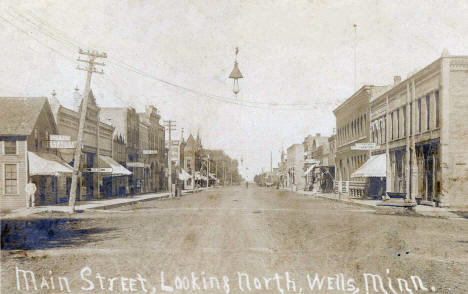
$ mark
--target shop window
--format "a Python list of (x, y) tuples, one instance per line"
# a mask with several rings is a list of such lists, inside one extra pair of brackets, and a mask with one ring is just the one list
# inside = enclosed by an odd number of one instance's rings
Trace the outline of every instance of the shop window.
[(439, 90), (435, 91), (435, 119), (436, 127), (437, 129), (440, 125), (440, 111), (439, 94)]
[(17, 150), (16, 141), (14, 140), (6, 140), (8, 141), (4, 141), (5, 154), (14, 155), (12, 154), (17, 154)]
[(18, 194), (17, 175), (17, 165), (15, 164), (5, 164), (5, 194)]

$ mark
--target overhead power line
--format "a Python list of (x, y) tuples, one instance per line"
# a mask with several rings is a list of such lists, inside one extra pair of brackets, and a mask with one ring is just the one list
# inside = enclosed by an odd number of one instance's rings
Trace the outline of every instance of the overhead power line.
[[(146, 72), (123, 61), (113, 57), (108, 58), (108, 64), (119, 67), (145, 77), (159, 82), (169, 86), (175, 88), (220, 102), (243, 106), (258, 108), (287, 107), (301, 107), (301, 110), (305, 109), (316, 108), (317, 106), (313, 104), (301, 103), (277, 103), (248, 100), (242, 100), (234, 99), (201, 91), (162, 79), (150, 73)], [(73, 49), (84, 47), (88, 47), (87, 45), (79, 42), (69, 37), (64, 33), (49, 24), (41, 19), (32, 12), (26, 9), (30, 15), (26, 15), (15, 9), (15, 15), (9, 14), (16, 19), (22, 19), (23, 23), (49, 38), (50, 38), (68, 47), (73, 47)], [(45, 46), (64, 57), (64, 54), (60, 52), (56, 49), (49, 46)], [(11, 21), (6, 21), (16, 27)], [(329, 106), (329, 102), (326, 102), (327, 106)], [(32, 38), (31, 34), (26, 33)]]

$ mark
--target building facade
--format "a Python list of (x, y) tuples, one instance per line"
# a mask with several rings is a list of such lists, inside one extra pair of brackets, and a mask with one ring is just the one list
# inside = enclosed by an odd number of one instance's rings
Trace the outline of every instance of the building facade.
[(27, 203), (26, 187), (27, 183), (34, 183), (36, 188), (34, 205), (56, 204), (62, 201), (63, 196), (66, 195), (66, 179), (71, 177), (72, 168), (60, 157), (59, 149), (51, 148), (49, 143), (51, 135), (57, 135), (57, 127), (48, 101), (46, 97), (36, 98), (0, 98), (0, 210), (10, 210), (25, 207), (33, 203)]
[(144, 170), (145, 166), (144, 163), (140, 162), (140, 151), (139, 147), (140, 143), (139, 133), (140, 129), (140, 122), (139, 117), (135, 109), (130, 107), (118, 108), (110, 108), (104, 107), (100, 109), (100, 114), (103, 120), (110, 121), (115, 128), (117, 133), (121, 135), (126, 144), (126, 162), (125, 166), (132, 174), (128, 176), (128, 192), (131, 196), (141, 191), (141, 187), (144, 180)]
[(335, 185), (339, 193), (344, 193), (354, 197), (361, 197), (366, 196), (368, 186), (366, 178), (353, 178), (350, 176), (370, 158), (370, 152), (366, 150), (354, 150), (355, 144), (367, 143), (370, 141), (369, 134), (369, 127), (370, 123), (369, 116), (369, 104), (371, 97), (375, 97), (387, 87), (380, 86), (365, 85), (347, 99), (333, 111), (336, 118), (336, 138), (335, 143), (336, 147), (335, 156)]
[(329, 146), (328, 145), (328, 137), (321, 136), (318, 132), (315, 136), (309, 135), (305, 138), (303, 143), (304, 147), (304, 167), (305, 185), (305, 189), (311, 191), (319, 191), (321, 186), (322, 172), (326, 170), (329, 164), (328, 161)]
[(466, 124), (466, 114), (468, 110), (468, 56), (450, 56), (445, 52), (440, 58), (401, 82), (397, 78), (393, 87), (372, 101), (371, 107), (373, 115), (371, 128), (372, 132), (371, 140), (381, 146), (375, 153), (386, 153), (386, 192), (403, 195), (407, 202), (441, 206), (468, 206), (468, 197), (466, 190), (468, 179), (468, 124)]
[(300, 190), (305, 190), (304, 161), (304, 144), (292, 144), (287, 150), (287, 163), (288, 181), (289, 179), (288, 185), (291, 189), (295, 191)]
[[(90, 199), (101, 198), (105, 196), (104, 178), (113, 175), (110, 173), (105, 173), (99, 168), (109, 168), (109, 166), (103, 162), (102, 157), (112, 157), (112, 140), (114, 129), (112, 125), (106, 122), (101, 121), (100, 116), (100, 109), (96, 102), (92, 91), (90, 91), (87, 108), (83, 136), (81, 165), (79, 186), (77, 190), (79, 194), (77, 200), (86, 200)], [(80, 104), (75, 103), (75, 109), (70, 109), (62, 106), (56, 97), (52, 95), (51, 100), (51, 104), (57, 125), (59, 135), (70, 137), (72, 141), (76, 141), (78, 132), (80, 115)], [(74, 155), (75, 149), (60, 149), (62, 157), (73, 166)], [(81, 96), (76, 88), (74, 94), (75, 102)], [(67, 193), (70, 190), (68, 186)]]

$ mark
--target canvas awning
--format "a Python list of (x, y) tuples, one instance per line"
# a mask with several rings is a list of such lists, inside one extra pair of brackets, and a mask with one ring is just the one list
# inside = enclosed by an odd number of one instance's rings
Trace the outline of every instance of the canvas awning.
[(386, 177), (386, 154), (378, 154), (380, 155), (371, 156), (371, 158), (359, 168), (351, 175), (352, 178), (361, 177)]
[(179, 173), (179, 179), (182, 180), (187, 180), (192, 178), (192, 176), (183, 169), (181, 169), (181, 173)]
[(73, 172), (73, 168), (64, 161), (57, 156), (53, 154), (47, 153), (42, 153), (28, 152), (29, 171), (29, 175), (32, 176), (38, 175), (43, 176), (57, 176), (60, 174), (70, 174)]
[(130, 175), (133, 173), (130, 171), (110, 157), (108, 156), (103, 155), (99, 155), (99, 163), (101, 168), (111, 168), (112, 170), (111, 175), (114, 176), (123, 176)]
[(217, 180), (217, 177), (216, 179), (215, 174), (211, 173), (210, 172), (209, 176), (211, 179), (216, 180)]
[(304, 175), (307, 176), (313, 169), (317, 164), (312, 164), (306, 171)]

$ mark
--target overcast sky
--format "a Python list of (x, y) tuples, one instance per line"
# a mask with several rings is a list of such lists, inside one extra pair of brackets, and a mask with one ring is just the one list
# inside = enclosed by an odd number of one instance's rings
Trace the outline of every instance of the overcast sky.
[[(94, 1), (14, 1), (1, 1), (0, 38), (1, 43), (0, 96), (48, 96), (55, 89), (59, 99), (65, 106), (71, 106), (73, 88), (84, 88), (85, 72), (76, 70), (78, 48), (102, 50), (108, 54), (103, 75), (93, 75), (92, 87), (100, 106), (133, 106), (142, 112), (144, 103), (156, 104), (164, 119), (177, 120), (178, 133), (182, 126), (186, 134), (200, 132), (205, 147), (223, 149), (231, 156), (244, 161), (244, 174), (248, 168), (249, 177), (263, 168), (269, 169), (271, 150), (275, 166), (282, 147), (301, 142), (307, 134), (332, 134), (335, 122), (332, 110), (354, 92), (354, 35), (353, 24), (357, 24), (357, 84), (383, 85), (392, 83), (394, 74), (406, 78), (408, 73), (433, 62), (446, 47), (451, 54), (468, 54), (468, 1), (304, 1), (229, 0), (223, 1), (182, 0)], [(240, 83), (240, 92), (237, 98), (232, 94), (232, 80), (227, 78), (233, 66), (235, 47), (239, 47), (239, 67), (244, 76)]]

